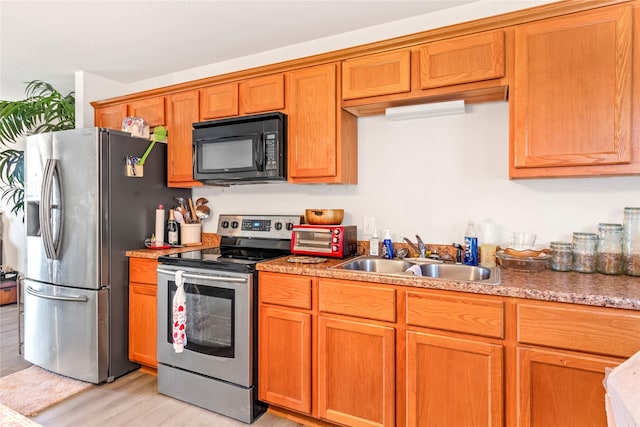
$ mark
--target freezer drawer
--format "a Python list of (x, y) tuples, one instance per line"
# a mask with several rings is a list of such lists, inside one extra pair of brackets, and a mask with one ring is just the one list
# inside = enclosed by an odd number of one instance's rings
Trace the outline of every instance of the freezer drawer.
[(43, 368), (62, 375), (97, 384), (108, 379), (108, 330), (109, 326), (108, 311), (108, 289), (88, 290), (45, 284), (25, 279), (24, 284), (25, 360)]

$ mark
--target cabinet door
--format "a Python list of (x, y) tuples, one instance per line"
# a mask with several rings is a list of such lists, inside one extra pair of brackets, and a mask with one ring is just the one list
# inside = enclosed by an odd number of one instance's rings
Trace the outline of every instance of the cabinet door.
[(234, 82), (233, 83), (223, 84), (206, 87), (200, 90), (200, 120), (202, 121), (238, 115), (239, 111), (238, 96), (238, 83)]
[(510, 173), (511, 177), (586, 175), (625, 173), (633, 172), (625, 164), (631, 163), (632, 39), (632, 5), (623, 5), (594, 10), (517, 26), (515, 30), (515, 76), (511, 94), (511, 160)]
[(498, 30), (426, 44), (420, 48), (420, 83), (422, 89), (426, 89), (498, 78), (503, 77), (505, 68), (504, 31)]
[(198, 121), (199, 107), (199, 92), (196, 90), (174, 94), (167, 97), (168, 163), (167, 177), (169, 186), (184, 187), (191, 187), (197, 185), (202, 185), (199, 181), (194, 181), (193, 176), (192, 133), (192, 124)]
[(321, 418), (341, 424), (353, 426), (395, 426), (395, 331), (392, 327), (326, 318), (321, 316), (318, 320), (318, 410)]
[(605, 406), (605, 390), (603, 384), (605, 368), (617, 366), (623, 360), (577, 353), (519, 347), (518, 354), (517, 392), (519, 396), (518, 427), (545, 427), (549, 426), (578, 427), (607, 427), (607, 420)]
[(503, 350), (501, 345), (480, 341), (407, 331), (407, 426), (503, 426)]
[(242, 115), (283, 109), (285, 107), (284, 94), (284, 74), (275, 74), (246, 80), (239, 83), (240, 114)]
[(337, 175), (337, 164), (336, 111), (337, 107), (336, 92), (336, 64), (328, 64), (294, 71), (290, 75), (289, 112), (289, 176), (293, 181), (297, 178), (331, 178)]
[(259, 343), (259, 379), (258, 392), (260, 400), (307, 414), (311, 414), (311, 314), (304, 313), (261, 305), (260, 310)]
[(410, 50), (403, 50), (346, 60), (342, 64), (342, 100), (406, 92), (410, 91)]
[(129, 359), (152, 368), (157, 368), (156, 346), (157, 338), (157, 286), (133, 282), (129, 285)]
[(129, 115), (132, 116), (144, 118), (150, 128), (166, 124), (165, 115), (165, 99), (162, 95), (161, 97), (150, 98), (132, 102), (129, 105)]
[(96, 108), (94, 116), (95, 126), (110, 129), (121, 130), (123, 121), (127, 115), (127, 104), (120, 104), (111, 106)]

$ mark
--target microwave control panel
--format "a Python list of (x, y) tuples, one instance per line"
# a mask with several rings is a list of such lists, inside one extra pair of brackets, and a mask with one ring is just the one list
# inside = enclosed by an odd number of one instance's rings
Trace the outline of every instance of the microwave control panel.
[(279, 157), (277, 140), (277, 132), (264, 132), (265, 160), (265, 170), (278, 170), (278, 159)]

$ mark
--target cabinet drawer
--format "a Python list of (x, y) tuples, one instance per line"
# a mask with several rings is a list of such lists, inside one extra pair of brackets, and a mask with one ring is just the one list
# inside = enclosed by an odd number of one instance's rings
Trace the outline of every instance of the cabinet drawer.
[(517, 338), (519, 343), (533, 344), (580, 351), (624, 357), (629, 357), (640, 349), (640, 314), (615, 309), (591, 308), (577, 308), (554, 305), (547, 306), (528, 304), (517, 304)]
[(503, 301), (484, 298), (457, 296), (446, 296), (422, 292), (407, 292), (406, 304), (407, 308), (407, 324), (411, 325), (491, 337), (498, 338), (504, 338), (504, 310)]
[(363, 57), (344, 61), (342, 65), (343, 100), (406, 92), (410, 91), (410, 54), (408, 50), (399, 51)]
[(311, 296), (312, 278), (305, 276), (295, 276), (283, 274), (271, 273), (260, 273), (259, 284), (259, 299), (260, 303), (274, 304), (304, 309), (311, 309), (312, 298)]
[(319, 280), (319, 311), (325, 312), (359, 317), (390, 322), (396, 322), (396, 290), (389, 287), (374, 287), (370, 285), (364, 286), (356, 284), (352, 282), (332, 280)]
[(157, 285), (157, 260), (153, 259), (137, 258), (129, 258), (129, 278), (130, 282), (143, 283)]
[(495, 31), (431, 43), (422, 46), (420, 50), (420, 80), (422, 89), (426, 89), (498, 78), (503, 77), (505, 60), (504, 45), (504, 30)]

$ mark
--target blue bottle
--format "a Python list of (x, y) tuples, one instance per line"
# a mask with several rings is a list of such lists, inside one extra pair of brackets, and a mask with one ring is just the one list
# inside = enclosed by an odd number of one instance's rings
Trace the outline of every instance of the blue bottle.
[(464, 258), (463, 263), (467, 265), (474, 266), (478, 266), (478, 241), (475, 229), (474, 223), (470, 221), (467, 226), (465, 234), (465, 239)]
[(385, 235), (384, 236), (382, 251), (382, 254), (383, 258), (389, 259), (393, 259), (394, 257), (394, 252), (393, 245), (391, 239), (389, 230), (384, 230)]

